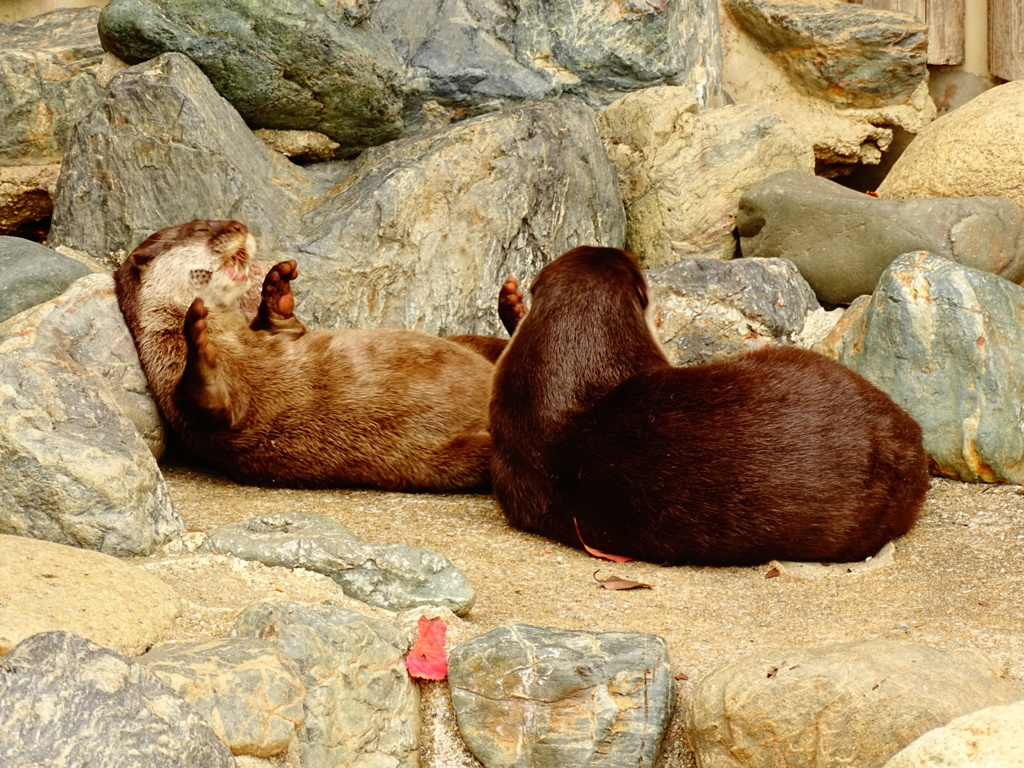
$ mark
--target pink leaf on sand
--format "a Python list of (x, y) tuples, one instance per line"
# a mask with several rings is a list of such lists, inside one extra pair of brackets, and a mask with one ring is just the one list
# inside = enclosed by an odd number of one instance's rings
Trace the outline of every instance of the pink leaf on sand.
[(443, 680), (447, 675), (448, 668), (444, 646), (447, 627), (441, 618), (428, 619), (422, 615), (418, 622), (418, 639), (406, 657), (405, 664), (411, 677), (429, 680)]
[(577, 535), (583, 548), (590, 554), (595, 557), (617, 563), (622, 563), (635, 560), (629, 557), (605, 553), (591, 547), (586, 544), (583, 539), (579, 529), (578, 523), (574, 517), (574, 524), (576, 528)]

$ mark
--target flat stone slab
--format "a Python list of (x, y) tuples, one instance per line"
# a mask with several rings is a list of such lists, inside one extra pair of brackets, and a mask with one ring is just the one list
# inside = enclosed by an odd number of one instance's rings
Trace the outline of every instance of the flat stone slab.
[(395, 611), (422, 605), (447, 607), (458, 615), (466, 615), (475, 601), (475, 591), (468, 581), (446, 557), (422, 548), (391, 544), (374, 544), (361, 540), (344, 526), (325, 516), (294, 513), (278, 513), (224, 526), (211, 532), (199, 551), (233, 555), (242, 559), (259, 561), (266, 565), (305, 569), (326, 575), (336, 582), (345, 594), (373, 606)]
[(98, 644), (129, 656), (136, 656), (161, 640), (181, 613), (181, 604), (173, 590), (157, 578), (134, 566), (102, 553), (18, 536), (0, 535), (0, 657), (21, 640), (40, 632), (60, 630), (80, 635)]

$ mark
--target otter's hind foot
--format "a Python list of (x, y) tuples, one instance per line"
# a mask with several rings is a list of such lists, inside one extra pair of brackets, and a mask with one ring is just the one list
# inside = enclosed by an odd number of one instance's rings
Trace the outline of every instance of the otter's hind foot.
[(509, 276), (501, 287), (498, 298), (498, 312), (499, 318), (509, 334), (511, 336), (527, 312), (527, 308), (523, 302), (523, 294), (515, 277)]
[(256, 315), (250, 326), (251, 330), (263, 330), (277, 332), (302, 333), (307, 329), (293, 314), (295, 301), (290, 289), (290, 282), (298, 276), (297, 264), (295, 260), (287, 260), (279, 263), (270, 269), (265, 277), (262, 289), (261, 302)]

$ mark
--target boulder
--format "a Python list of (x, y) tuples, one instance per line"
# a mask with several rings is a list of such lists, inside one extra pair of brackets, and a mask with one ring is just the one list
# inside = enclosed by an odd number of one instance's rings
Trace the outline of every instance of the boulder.
[(0, 323), (18, 313), (49, 300), (64, 292), (76, 279), (92, 272), (87, 265), (44, 246), (19, 237), (0, 237)]
[(747, 656), (718, 669), (697, 684), (684, 713), (686, 736), (696, 755), (698, 768), (766, 768), (785, 765), (791, 768), (837, 768), (856, 764), (860, 768), (881, 768), (889, 758), (920, 735), (968, 711), (1016, 700), (1024, 694), (1024, 685), (1001, 677), (999, 671), (980, 655), (967, 651), (949, 652), (923, 644), (896, 640), (870, 640), (818, 647), (767, 651)]
[(1015, 703), (981, 709), (954, 719), (946, 725), (927, 732), (897, 754), (885, 764), (884, 768), (929, 768), (933, 766), (948, 768), (1019, 768), (1024, 765), (1024, 699)]
[(928, 92), (925, 25), (904, 13), (878, 10), (836, 0), (797, 2), (790, 0), (722, 0), (720, 16), (724, 50), (723, 85), (736, 103), (761, 105), (773, 111), (806, 136), (814, 146), (817, 174), (832, 177), (849, 174), (858, 164), (877, 165), (891, 145), (898, 128), (914, 135), (935, 118), (936, 108)]
[(262, 602), (253, 604), (238, 617), (231, 635), (239, 637), (258, 637), (270, 643), (299, 666), (300, 678), (308, 691), (304, 701), (305, 722), (297, 731), (303, 768), (328, 768), (338, 765), (367, 768), (385, 765), (397, 768), (415, 768), (418, 764), (420, 722), (419, 697), (403, 663), (404, 639), (396, 628), (330, 604), (305, 608), (294, 602)]
[(220, 638), (215, 640), (161, 644), (135, 660), (157, 679), (192, 705), (234, 754), (266, 758), (283, 753), (304, 721), (303, 702), (306, 691), (299, 678), (297, 665), (267, 643), (251, 638)]
[(990, 196), (1006, 196), (1024, 209), (1024, 169), (1020, 162), (1024, 147), (1024, 136), (1017, 128), (1024, 119), (1024, 80), (1016, 80), (990, 89), (937, 120), (919, 133), (896, 162), (877, 190), (880, 197), (893, 198)]
[(20, 314), (0, 327), (0, 433), (0, 533), (15, 534), (96, 550), (117, 556), (149, 554), (161, 544), (184, 532), (184, 524), (175, 510), (151, 450), (122, 408), (138, 406), (141, 415), (156, 413), (144, 390), (144, 383), (130, 339), (114, 303), (109, 275), (89, 275), (80, 280), (104, 283), (98, 297), (87, 284), (37, 308)]
[(403, 59), (409, 73), (406, 120), (409, 126), (434, 124), (504, 106), (568, 95), (576, 95), (599, 109), (627, 92), (659, 84), (682, 85), (696, 93), (701, 104), (716, 103), (721, 97), (721, 48), (716, 3), (712, 0), (678, 0), (674, 2), (611, 4), (589, 0), (554, 3), (524, 0), (511, 4), (482, 0), (371, 0), (372, 16)]
[(833, 305), (848, 304), (861, 295), (872, 294), (884, 269), (898, 256), (911, 251), (925, 250), (963, 264), (996, 274), (1013, 282), (1024, 280), (1024, 215), (1007, 197), (930, 198), (911, 200), (882, 200), (847, 188), (830, 180), (786, 170), (751, 186), (741, 197), (736, 222), (744, 257), (782, 257), (794, 262), (821, 301)]
[(18, 536), (0, 535), (0, 657), (25, 638), (37, 633), (58, 630), (72, 633), (129, 656), (136, 656), (160, 641), (171, 628), (181, 612), (180, 602), (174, 591), (158, 578), (141, 569), (105, 554)]
[(480, 762), (488, 766), (528, 765), (549, 768), (565, 766), (654, 766), (673, 707), (673, 681), (666, 644), (660, 637), (645, 634), (580, 632), (520, 625), (501, 627), (462, 644), (451, 651), (449, 672), (452, 700), (462, 737)]
[(0, 660), (0, 765), (11, 766), (43, 765), (53, 768), (101, 765), (105, 768), (179, 768), (195, 766), (206, 768), (235, 768), (230, 750), (182, 698), (164, 686), (139, 664), (68, 632), (44, 632), (25, 639)]
[(1018, 319), (1024, 314), (1024, 288), (998, 277), (924, 252), (901, 255), (884, 273), (872, 298), (851, 309), (852, 321), (841, 324), (843, 334), (835, 346), (838, 359), (889, 394), (922, 425), (925, 446), (934, 472), (968, 481), (1024, 483), (1024, 437), (1018, 425), (1024, 405), (1024, 331)]
[(775, 173), (791, 169), (811, 174), (815, 165), (810, 142), (777, 115), (754, 105), (738, 105), (700, 111), (693, 95), (683, 87), (660, 86), (629, 94), (606, 108), (599, 117), (599, 129), (610, 159), (616, 165), (627, 221), (626, 244), (644, 267), (657, 267), (695, 256), (731, 259), (736, 254), (735, 215), (740, 196), (749, 187)]
[(622, 246), (625, 224), (615, 173), (600, 141), (593, 112), (577, 100), (549, 101), (485, 115), (424, 136), (400, 140), (364, 153), (357, 163), (326, 163), (305, 169), (294, 165), (253, 137), (232, 108), (217, 95), (200, 71), (180, 54), (169, 54), (121, 73), (112, 80), (101, 104), (79, 123), (58, 186), (51, 243), (84, 252), (114, 265), (152, 231), (196, 218), (237, 218), (255, 233), (264, 260), (298, 259), (301, 277), (294, 283), (298, 315), (312, 327), (405, 327), (427, 332), (504, 334), (496, 315), (496, 292), (508, 274), (529, 281), (542, 266), (578, 243)]
[(475, 591), (466, 578), (443, 556), (422, 548), (396, 544), (373, 544), (362, 540), (344, 526), (325, 516), (296, 513), (275, 513), (220, 527), (212, 531), (198, 551), (232, 555), (241, 559), (258, 561), (270, 566), (301, 568), (326, 575), (338, 584), (346, 595), (374, 606), (394, 611), (425, 605), (448, 608), (458, 615), (466, 615), (475, 601)]
[(778, 344), (792, 343), (804, 327), (809, 315), (819, 308), (814, 293), (792, 263), (785, 260), (737, 260), (725, 262), (713, 259), (685, 259), (676, 264), (646, 271), (649, 294), (649, 317), (664, 351), (673, 365), (692, 365), (720, 360), (732, 355)]
[(5, 128), (0, 134), (0, 234), (10, 234), (47, 218), (52, 210), (52, 197), (61, 159), (75, 121), (103, 93), (98, 78), (103, 52), (96, 29), (99, 11), (96, 7), (60, 9), (12, 23), (0, 23), (0, 124)]
[(229, 101), (252, 128), (319, 131), (340, 144), (339, 153), (352, 156), (366, 147), (385, 142), (400, 135), (403, 86), (402, 68), (393, 48), (369, 19), (368, 5), (362, 2), (321, 3), (308, 0), (225, 0), (215, 3), (198, 0), (112, 0), (100, 13), (98, 29), (105, 48), (132, 65), (172, 52), (184, 53), (206, 73), (219, 93)]

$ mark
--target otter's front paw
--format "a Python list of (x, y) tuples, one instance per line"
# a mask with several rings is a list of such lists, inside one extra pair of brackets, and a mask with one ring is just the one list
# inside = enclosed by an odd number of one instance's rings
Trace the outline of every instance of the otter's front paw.
[(499, 291), (498, 304), (498, 312), (499, 318), (509, 334), (512, 335), (519, 323), (527, 313), (527, 309), (523, 301), (523, 293), (519, 286), (516, 278), (509, 276)]
[(290, 282), (298, 276), (297, 263), (294, 259), (277, 263), (267, 274), (264, 281), (262, 291), (262, 310), (264, 306), (268, 312), (283, 318), (290, 318), (294, 311), (294, 296), (290, 290)]
[(202, 299), (196, 298), (187, 311), (184, 322), (183, 331), (190, 349), (201, 362), (211, 367), (216, 366), (216, 353), (207, 333), (207, 319), (209, 312)]

